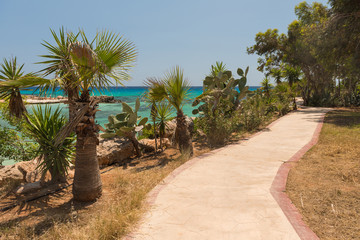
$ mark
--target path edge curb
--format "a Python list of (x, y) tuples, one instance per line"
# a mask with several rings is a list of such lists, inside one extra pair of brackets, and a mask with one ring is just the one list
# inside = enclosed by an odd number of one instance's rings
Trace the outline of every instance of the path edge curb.
[(289, 172), (291, 170), (293, 162), (298, 162), (304, 155), (308, 151), (318, 142), (323, 125), (326, 114), (329, 111), (325, 111), (321, 116), (318, 124), (314, 132), (311, 140), (288, 160), (281, 165), (271, 185), (270, 192), (273, 197), (278, 204), (289, 221), (297, 233), (299, 237), (303, 240), (318, 240), (319, 238), (308, 226), (302, 219), (302, 216), (298, 210), (292, 202), (286, 193), (286, 185)]

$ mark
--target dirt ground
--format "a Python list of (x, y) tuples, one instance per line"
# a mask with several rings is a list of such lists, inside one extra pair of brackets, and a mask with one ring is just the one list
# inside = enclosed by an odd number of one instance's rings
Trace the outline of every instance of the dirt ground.
[(292, 201), (303, 216), (304, 220), (315, 233), (322, 239), (360, 239), (360, 226), (359, 222), (360, 210), (360, 166), (359, 162), (360, 156), (360, 109), (338, 109), (327, 114), (320, 136), (319, 142), (308, 152), (304, 156), (299, 162), (295, 163), (289, 174), (286, 191)]
[[(27, 203), (25, 200), (37, 195), (39, 193), (34, 193), (21, 198), (11, 194), (0, 199), (0, 209), (15, 203), (20, 203), (19, 205), (4, 212), (0, 212), (0, 234), (9, 232), (5, 239), (13, 238), (17, 239), (24, 235), (28, 238), (32, 236), (36, 238), (40, 236), (60, 222), (74, 221), (73, 217), (80, 217), (86, 220), (86, 216), (90, 216), (95, 212), (100, 211), (113, 200), (117, 197), (119, 188), (113, 186), (115, 185), (120, 176), (129, 176), (129, 178), (134, 175), (152, 170), (153, 173), (156, 169), (169, 168), (156, 175), (155, 179), (160, 180), (166, 176), (156, 176), (163, 174), (168, 174), (180, 164), (169, 164), (180, 158), (180, 154), (178, 150), (173, 148), (169, 148), (162, 152), (145, 154), (140, 158), (134, 157), (124, 166), (113, 165), (99, 170), (102, 172), (103, 194), (99, 200), (93, 203), (81, 203), (73, 201), (72, 196), (72, 185), (54, 194), (49, 195)], [(200, 155), (211, 150), (206, 145), (198, 141), (194, 143), (194, 156)], [(158, 182), (154, 182), (149, 188), (154, 187)], [(131, 181), (136, 181), (135, 176), (134, 179), (125, 184), (131, 184)], [(3, 239), (1, 235), (0, 235), (0, 239)], [(68, 181), (71, 183), (72, 179)]]

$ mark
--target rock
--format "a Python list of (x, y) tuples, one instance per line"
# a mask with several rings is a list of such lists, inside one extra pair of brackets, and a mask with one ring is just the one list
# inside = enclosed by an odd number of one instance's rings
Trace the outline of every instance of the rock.
[(37, 159), (33, 159), (35, 160), (20, 162), (13, 165), (6, 166), (0, 169), (0, 184), (5, 181), (12, 180), (20, 180), (24, 182), (31, 182), (36, 180), (36, 177), (32, 178), (30, 176), (33, 172), (37, 171), (36, 169), (37, 163)]
[(91, 99), (95, 99), (100, 101), (100, 103), (113, 103), (122, 102), (119, 100), (117, 100), (113, 97), (115, 96), (92, 96)]
[(100, 143), (97, 147), (97, 154), (99, 165), (102, 166), (109, 165), (116, 162), (121, 164), (126, 162), (125, 160), (132, 156), (134, 152), (134, 148), (133, 144), (129, 141), (122, 138), (116, 138), (112, 139), (100, 139)]
[[(175, 132), (176, 126), (176, 118), (171, 121), (167, 122), (166, 131), (164, 136), (170, 139), (171, 139)], [(187, 116), (185, 116), (189, 131), (191, 136), (192, 136), (194, 128), (194, 125), (193, 118), (191, 118)]]
[(6, 166), (4, 168), (0, 169), (0, 184), (2, 184), (7, 181), (18, 180), (23, 181), (24, 179), (23, 173), (17, 168), (16, 164), (12, 165)]
[[(142, 148), (147, 152), (155, 151), (155, 139), (143, 139), (139, 141), (141, 148)], [(162, 146), (167, 148), (171, 146), (170, 140), (167, 138), (163, 138), (162, 141)], [(160, 140), (161, 139), (157, 138), (157, 142), (158, 150), (160, 147)]]
[(35, 191), (41, 188), (42, 186), (40, 181), (35, 181), (37, 182), (22, 184), (13, 192), (17, 195), (24, 194)]

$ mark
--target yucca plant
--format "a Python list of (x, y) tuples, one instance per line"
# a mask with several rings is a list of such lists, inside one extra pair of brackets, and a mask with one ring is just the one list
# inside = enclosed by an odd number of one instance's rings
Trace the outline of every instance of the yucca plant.
[(174, 117), (172, 117), (173, 111), (172, 105), (165, 101), (161, 101), (154, 107), (156, 107), (156, 111), (157, 113), (156, 118), (158, 122), (159, 133), (160, 137), (160, 146), (161, 150), (163, 149), (162, 142), (162, 140), (165, 134), (167, 123), (168, 122), (174, 119)]
[(37, 142), (39, 146), (37, 154), (40, 158), (40, 163), (38, 167), (43, 175), (48, 171), (51, 173), (51, 183), (67, 181), (66, 180), (67, 171), (75, 150), (75, 138), (73, 134), (65, 138), (60, 145), (56, 144), (55, 139), (57, 135), (65, 124), (67, 123), (67, 119), (62, 115), (59, 106), (54, 110), (48, 106), (43, 107), (39, 106), (32, 109), (33, 114), (27, 114), (28, 122), (26, 126), (27, 129), (31, 138)]
[(191, 156), (193, 153), (193, 149), (191, 137), (188, 129), (186, 121), (185, 116), (182, 110), (182, 107), (184, 103), (188, 98), (190, 86), (188, 81), (184, 77), (183, 70), (178, 66), (177, 66), (165, 74), (164, 78), (160, 80), (154, 78), (148, 80), (146, 84), (149, 86), (149, 94), (157, 101), (162, 101), (166, 99), (176, 110), (177, 114), (176, 118), (177, 120), (176, 128), (175, 133), (175, 140), (179, 147), (180, 152), (183, 154), (188, 154)]

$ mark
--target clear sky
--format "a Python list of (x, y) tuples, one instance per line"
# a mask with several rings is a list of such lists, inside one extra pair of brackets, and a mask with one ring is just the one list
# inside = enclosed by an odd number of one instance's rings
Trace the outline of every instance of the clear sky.
[[(194, 86), (201, 86), (205, 75), (209, 72), (210, 66), (217, 61), (223, 61), (231, 71), (236, 72), (237, 67), (250, 67), (248, 78), (248, 85), (258, 85), (264, 75), (257, 71), (257, 55), (247, 55), (245, 48), (254, 44), (255, 34), (261, 31), (265, 31), (269, 28), (278, 28), (280, 32), (286, 32), (287, 26), (295, 19), (294, 8), (302, 0), (153, 0), (71, 0), (0, 0), (0, 59), (16, 56), (19, 63), (25, 63), (25, 71), (39, 71), (43, 66), (34, 63), (43, 60), (38, 56), (47, 53), (46, 49), (40, 44), (44, 40), (54, 43), (49, 28), (57, 30), (63, 26), (68, 30), (75, 31), (80, 28), (84, 29), (88, 36), (94, 36), (97, 30), (107, 29), (121, 34), (136, 44), (139, 53), (136, 65), (131, 72), (132, 80), (124, 84), (128, 86), (141, 86), (147, 77), (161, 77), (164, 72), (177, 65), (181, 66), (184, 70), (185, 75)], [(327, 0), (316, 1), (326, 4)]]

